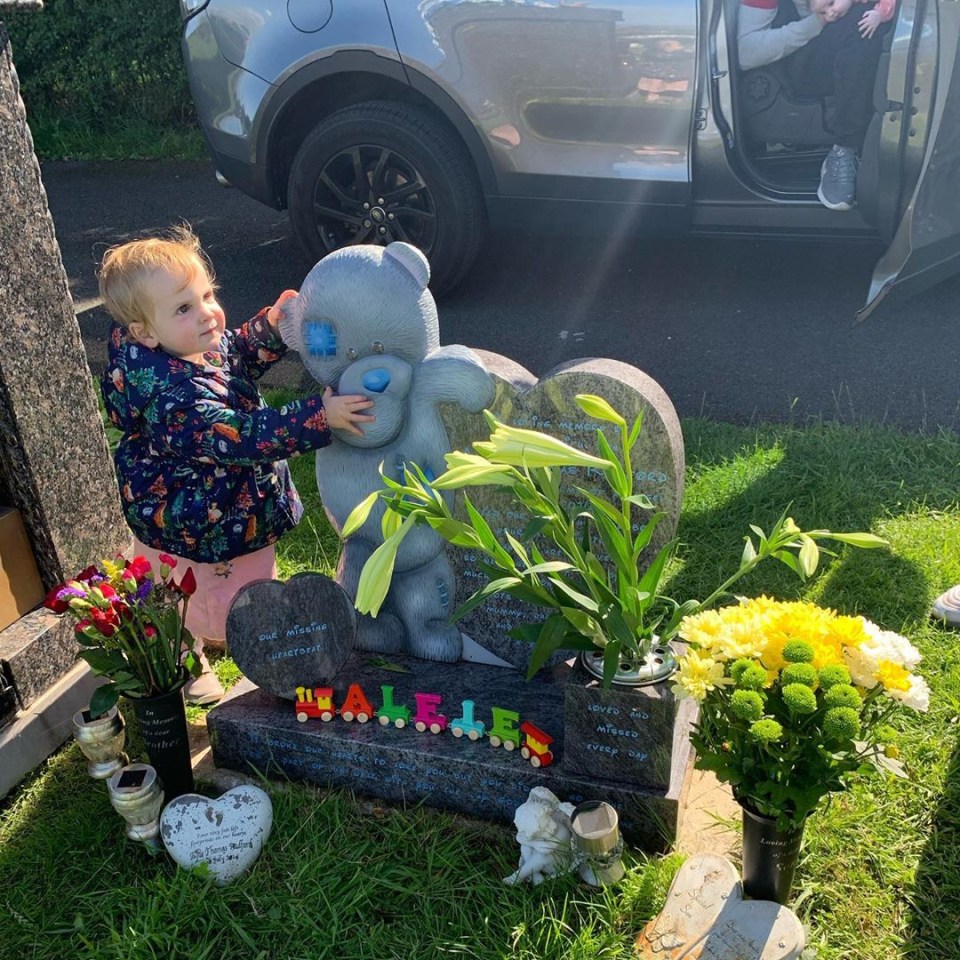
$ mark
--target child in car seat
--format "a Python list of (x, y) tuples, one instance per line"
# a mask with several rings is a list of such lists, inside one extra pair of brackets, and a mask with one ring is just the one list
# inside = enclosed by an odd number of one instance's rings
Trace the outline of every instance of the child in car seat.
[[(896, 7), (896, 0), (877, 0), (870, 9), (865, 12), (858, 22), (858, 29), (863, 39), (869, 39), (883, 23), (889, 22), (893, 17)], [(809, 8), (812, 13), (816, 15), (824, 22), (832, 22), (843, 16), (851, 9), (854, 2), (861, 3), (871, 3), (871, 0), (810, 0)]]
[[(105, 307), (116, 322), (110, 333), (108, 365), (103, 377), (104, 401), (111, 420), (124, 434), (115, 455), (122, 507), (135, 539), (135, 552), (148, 558), (155, 569), (183, 559), (182, 570), (192, 566), (199, 587), (188, 609), (186, 628), (208, 646), (223, 646), (228, 607), (235, 594), (251, 580), (276, 578), (274, 543), (298, 522), (303, 510), (285, 459), (330, 444), (332, 428), (363, 435), (357, 424), (375, 420), (362, 412), (374, 404), (363, 395), (335, 396), (332, 390), (289, 403), (278, 410), (266, 406), (255, 381), (287, 351), (276, 329), (291, 290), (236, 331), (225, 330), (225, 315), (216, 298), (211, 269), (196, 237), (185, 227), (172, 231), (170, 237), (138, 240), (107, 250), (98, 276)], [(219, 699), (224, 691), (201, 654), (203, 673), (183, 689), (188, 702), (203, 704)]]

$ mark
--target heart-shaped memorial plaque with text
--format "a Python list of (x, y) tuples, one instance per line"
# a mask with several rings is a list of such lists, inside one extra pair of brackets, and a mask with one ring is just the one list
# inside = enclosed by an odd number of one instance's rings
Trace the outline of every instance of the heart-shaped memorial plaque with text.
[(635, 953), (642, 960), (796, 960), (805, 948), (805, 935), (800, 921), (788, 908), (769, 901), (744, 901), (737, 872), (728, 860), (715, 854), (701, 854), (686, 861), (675, 876), (661, 913), (648, 924), (636, 940)]
[(287, 699), (295, 699), (297, 687), (328, 683), (335, 677), (353, 648), (357, 629), (356, 614), (351, 600), (340, 586), (328, 577), (317, 573), (300, 573), (286, 581), (257, 581), (246, 586), (238, 594), (231, 605), (227, 621), (227, 641), (229, 652), (244, 675), (263, 689)]
[[(615, 452), (620, 450), (619, 428), (592, 418), (583, 412), (574, 398), (581, 393), (602, 397), (630, 423), (642, 412), (643, 426), (632, 456), (635, 492), (646, 494), (666, 516), (657, 528), (644, 557), (649, 561), (676, 532), (683, 487), (684, 451), (679, 419), (664, 389), (636, 367), (611, 359), (584, 359), (571, 361), (554, 368), (539, 380), (520, 365), (500, 355), (477, 351), (496, 383), (496, 397), (490, 409), (498, 419), (511, 425), (541, 431), (587, 452), (597, 454), (596, 430), (601, 427)], [(543, 619), (547, 612), (501, 593), (479, 606), (460, 622), (461, 630), (482, 646), (522, 670), (528, 666), (531, 646), (506, 635), (513, 627)], [(504, 529), (517, 536), (526, 526), (527, 515), (501, 489), (479, 486), (467, 490), (472, 503), (485, 518), (502, 543)], [(452, 449), (472, 451), (471, 443), (490, 436), (483, 414), (472, 414), (452, 404), (443, 406), (443, 417)], [(486, 581), (475, 554), (458, 548), (447, 548), (457, 579), (456, 604), (460, 605)], [(563, 474), (573, 502), (572, 484), (595, 489), (608, 499), (612, 496), (602, 479), (579, 470)], [(649, 517), (647, 512), (635, 507), (634, 531)], [(560, 651), (550, 662), (557, 662), (572, 655)]]
[(271, 831), (273, 814), (270, 798), (261, 788), (251, 785), (240, 785), (227, 791), (218, 799), (212, 800), (197, 794), (186, 794), (172, 800), (163, 811), (161, 818), (161, 835), (167, 851), (177, 864), (185, 869), (206, 865), (214, 879), (220, 885), (227, 884), (241, 875), (255, 862)]

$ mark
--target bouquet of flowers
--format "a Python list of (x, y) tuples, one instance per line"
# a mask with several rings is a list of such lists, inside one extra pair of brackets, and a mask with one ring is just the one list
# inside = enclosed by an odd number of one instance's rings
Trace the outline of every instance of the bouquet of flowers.
[(172, 691), (186, 680), (185, 672), (194, 677), (201, 673), (199, 659), (193, 651), (193, 639), (184, 624), (189, 597), (197, 590), (193, 570), (189, 567), (178, 583), (172, 578), (176, 560), (167, 554), (160, 554), (159, 576), (155, 575), (150, 562), (140, 555), (128, 561), (121, 559), (103, 561), (100, 567), (89, 566), (72, 579), (50, 590), (44, 605), (57, 613), (69, 612), (76, 619), (75, 630), (81, 649), (77, 656), (89, 664), (95, 674), (107, 677), (111, 681), (95, 690), (90, 705), (92, 716), (102, 715), (116, 703), (120, 695), (140, 699)]
[(903, 776), (902, 767), (897, 760), (896, 732), (887, 722), (901, 704), (921, 712), (929, 708), (929, 690), (925, 681), (913, 671), (922, 657), (905, 637), (882, 629), (860, 616), (843, 616), (808, 602), (783, 602), (762, 597), (717, 610), (701, 612), (683, 619), (679, 633), (690, 645), (680, 660), (673, 688), (678, 697), (692, 697), (700, 703), (700, 718), (692, 735), (699, 769), (713, 770), (719, 779), (730, 784), (737, 802), (760, 815), (777, 819), (781, 830), (798, 828), (824, 795), (846, 789), (854, 776), (879, 768)]

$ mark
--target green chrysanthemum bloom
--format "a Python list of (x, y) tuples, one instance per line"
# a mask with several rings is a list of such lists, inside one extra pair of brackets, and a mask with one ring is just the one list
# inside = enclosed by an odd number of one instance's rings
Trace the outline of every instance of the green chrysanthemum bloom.
[(896, 743), (899, 739), (899, 732), (893, 727), (887, 724), (882, 724), (875, 729), (874, 734), (875, 742), (889, 744)]
[(766, 744), (776, 743), (783, 737), (783, 727), (778, 721), (768, 718), (758, 720), (752, 724), (749, 730), (750, 736), (759, 743)]
[(849, 707), (837, 707), (827, 711), (824, 717), (823, 728), (824, 734), (831, 739), (840, 740), (852, 740), (860, 733), (861, 725), (857, 711)]
[(805, 662), (789, 663), (782, 671), (781, 676), (781, 683), (785, 685), (797, 683), (805, 685), (813, 689), (817, 686), (818, 680), (818, 675), (816, 669), (809, 663)]
[(755, 661), (746, 658), (742, 658), (734, 662), (730, 670), (731, 676), (739, 689), (759, 691), (764, 687), (767, 681), (767, 674), (763, 667)]
[(805, 641), (799, 640), (790, 640), (784, 646), (782, 652), (783, 659), (790, 663), (810, 663), (814, 660), (815, 653), (814, 649), (810, 644)]
[(764, 704), (760, 695), (756, 691), (739, 689), (732, 694), (730, 704), (731, 712), (737, 717), (746, 721), (757, 721), (763, 716)]
[(827, 690), (834, 686), (841, 684), (849, 684), (851, 679), (849, 671), (846, 667), (840, 664), (831, 664), (820, 669), (819, 674), (819, 681), (821, 689)]
[(729, 669), (731, 678), (738, 684), (745, 671), (756, 665), (754, 660), (747, 658), (739, 658), (731, 664)]
[(781, 693), (784, 702), (791, 713), (799, 715), (813, 714), (817, 709), (816, 695), (810, 687), (799, 683), (791, 683), (783, 687)]
[(839, 684), (830, 688), (824, 695), (824, 702), (828, 708), (850, 708), (858, 713), (862, 706), (863, 702), (856, 688), (848, 684)]

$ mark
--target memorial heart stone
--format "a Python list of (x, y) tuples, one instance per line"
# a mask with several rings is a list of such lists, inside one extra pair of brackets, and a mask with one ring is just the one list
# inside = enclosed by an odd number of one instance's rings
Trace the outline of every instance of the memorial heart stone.
[(300, 573), (284, 583), (277, 581), (257, 581), (243, 588), (232, 603), (227, 620), (227, 641), (230, 652), (240, 670), (259, 687), (286, 699), (295, 699), (297, 687), (328, 683), (336, 675), (353, 648), (356, 636), (356, 615), (351, 601), (341, 587), (329, 578), (317, 573)]
[(769, 901), (744, 901), (737, 872), (727, 859), (713, 854), (702, 854), (685, 861), (671, 884), (662, 912), (649, 923), (637, 939), (635, 949), (637, 956), (646, 960), (795, 960), (805, 948), (805, 934), (798, 918), (787, 908)]
[(225, 792), (219, 799), (211, 800), (197, 794), (186, 794), (171, 801), (161, 814), (161, 835), (167, 851), (179, 866), (189, 870), (205, 863), (217, 884), (225, 885), (243, 874), (256, 860), (271, 831), (272, 823), (272, 805), (269, 797), (260, 787), (242, 784)]
[[(615, 451), (621, 447), (617, 426), (591, 418), (580, 409), (575, 398), (579, 393), (603, 396), (630, 424), (642, 412), (643, 426), (633, 456), (635, 491), (646, 495), (666, 515), (657, 528), (644, 557), (649, 560), (676, 533), (683, 487), (684, 451), (679, 421), (672, 403), (660, 385), (634, 366), (610, 359), (580, 359), (557, 366), (539, 379), (508, 358), (477, 350), (496, 384), (496, 395), (490, 409), (497, 418), (506, 423), (547, 433), (589, 453), (597, 453), (596, 430), (601, 428)], [(547, 615), (502, 593), (477, 607), (459, 623), (462, 631), (488, 650), (522, 670), (528, 665), (531, 646), (506, 635), (511, 629)], [(517, 536), (526, 525), (526, 514), (500, 488), (477, 486), (468, 489), (470, 500), (487, 521), (502, 543), (504, 529)], [(489, 429), (482, 414), (474, 414), (449, 404), (441, 410), (452, 449), (472, 451), (471, 443), (488, 438)], [(462, 604), (486, 579), (474, 554), (459, 548), (447, 548), (457, 579), (456, 604)], [(611, 496), (600, 476), (585, 470), (563, 471), (572, 506), (581, 498), (572, 487), (602, 488), (605, 496)], [(636, 529), (647, 521), (649, 513), (637, 507), (634, 511)], [(549, 662), (556, 663), (572, 654), (560, 652)]]

